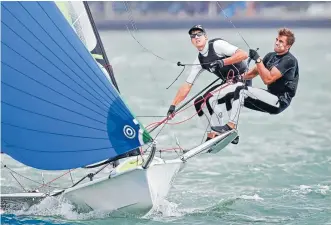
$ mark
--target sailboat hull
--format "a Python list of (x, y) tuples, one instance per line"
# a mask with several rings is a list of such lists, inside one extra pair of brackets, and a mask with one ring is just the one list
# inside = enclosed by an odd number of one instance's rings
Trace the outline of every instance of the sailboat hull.
[(62, 196), (72, 202), (77, 207), (79, 211), (88, 211), (93, 210), (110, 212), (116, 210), (127, 213), (140, 213), (145, 214), (155, 205), (157, 205), (157, 201), (166, 197), (171, 187), (172, 182), (178, 173), (182, 168), (184, 164), (180, 162), (166, 163), (162, 160), (155, 157), (151, 165), (148, 169), (143, 169), (140, 165), (132, 166), (136, 160), (136, 156), (128, 159), (124, 162), (108, 177), (101, 178), (66, 190)]

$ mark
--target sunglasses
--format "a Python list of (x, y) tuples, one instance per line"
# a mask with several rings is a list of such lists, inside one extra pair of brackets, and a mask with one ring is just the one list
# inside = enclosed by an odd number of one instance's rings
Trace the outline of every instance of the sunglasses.
[(190, 34), (191, 39), (195, 38), (196, 36), (199, 37), (203, 36), (205, 34), (203, 32), (199, 32), (195, 34)]

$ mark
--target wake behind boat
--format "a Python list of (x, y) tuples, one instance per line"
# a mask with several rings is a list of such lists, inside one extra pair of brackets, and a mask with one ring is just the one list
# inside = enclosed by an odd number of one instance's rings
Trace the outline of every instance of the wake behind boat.
[[(152, 130), (148, 131), (133, 114), (121, 97), (120, 92), (87, 3), (79, 2), (2, 2), (1, 63), (2, 71), (2, 125), (1, 150), (14, 159), (35, 169), (57, 171), (84, 168), (92, 164), (100, 168), (96, 173), (89, 173), (71, 186), (63, 189), (46, 192), (30, 192), (7, 194), (1, 194), (1, 204), (4, 209), (12, 203), (35, 204), (48, 197), (66, 198), (83, 211), (94, 210), (111, 211), (115, 210), (148, 212), (158, 199), (166, 197), (176, 176), (183, 168), (186, 162), (191, 158), (207, 152), (215, 153), (227, 146), (237, 135), (236, 130), (226, 133), (185, 152), (176, 159), (166, 160), (154, 156), (158, 148), (151, 135)], [(132, 157), (124, 157), (108, 176), (98, 178), (93, 178), (97, 173), (132, 151), (142, 147), (150, 149), (149, 154)]]

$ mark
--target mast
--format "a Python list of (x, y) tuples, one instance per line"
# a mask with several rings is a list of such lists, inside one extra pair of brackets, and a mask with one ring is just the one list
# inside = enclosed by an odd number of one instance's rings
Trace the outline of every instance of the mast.
[(84, 6), (88, 16), (90, 22), (93, 29), (93, 31), (95, 35), (104, 59), (106, 63), (106, 65), (103, 65), (104, 67), (107, 71), (108, 72), (113, 84), (120, 93), (114, 74), (113, 71), (111, 67), (105, 51), (99, 34), (94, 21), (93, 18), (93, 17), (87, 2), (85, 1), (83, 1)]

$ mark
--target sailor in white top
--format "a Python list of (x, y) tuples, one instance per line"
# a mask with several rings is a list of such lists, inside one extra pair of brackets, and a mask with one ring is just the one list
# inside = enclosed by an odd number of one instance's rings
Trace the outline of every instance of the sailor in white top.
[[(222, 83), (214, 86), (207, 91), (204, 95), (197, 98), (194, 103), (199, 116), (206, 125), (208, 134), (207, 141), (216, 136), (216, 132), (210, 131), (210, 126), (220, 126), (222, 123), (222, 112), (226, 111), (219, 106), (225, 106), (224, 102), (233, 98), (233, 96), (227, 96), (226, 93), (233, 93), (235, 89), (237, 85), (230, 85), (225, 87), (225, 84), (230, 77), (234, 84), (240, 80), (241, 74), (245, 73), (247, 69), (247, 65), (243, 60), (248, 59), (248, 54), (244, 51), (224, 40), (220, 38), (209, 40), (208, 39), (205, 29), (200, 25), (196, 25), (191, 28), (188, 33), (190, 34), (192, 44), (197, 48), (199, 52), (194, 64), (198, 64), (193, 66), (185, 84), (182, 85), (172, 103), (168, 111), (168, 118), (171, 119), (177, 105), (184, 100), (190, 91), (194, 83), (203, 71), (206, 70), (221, 78)], [(223, 85), (224, 89), (213, 95), (210, 92), (216, 89)], [(206, 102), (207, 107), (204, 107), (204, 97)], [(224, 90), (228, 88), (234, 89), (234, 90)]]
[[(212, 44), (213, 50), (214, 51), (210, 53), (215, 53), (216, 56), (223, 59), (224, 58), (234, 55), (239, 48), (231, 44), (224, 40), (218, 39), (214, 39), (209, 42), (209, 44), (205, 44), (204, 48), (201, 50), (199, 50), (199, 54), (194, 62), (190, 73), (186, 80), (187, 83), (193, 84), (200, 74), (205, 70), (200, 63), (200, 57), (199, 59), (200, 54), (202, 55), (204, 59), (209, 59), (213, 55), (209, 54), (209, 45)], [(239, 68), (235, 67), (232, 64), (230, 68), (236, 70), (237, 73), (240, 68), (240, 66), (244, 67), (240, 69), (246, 70), (246, 64), (243, 64), (239, 63)], [(207, 61), (208, 62), (207, 60), (203, 60), (203, 61)], [(225, 70), (224, 68), (223, 66), (223, 70)], [(215, 71), (218, 72), (220, 71)]]

